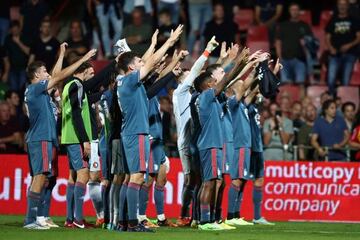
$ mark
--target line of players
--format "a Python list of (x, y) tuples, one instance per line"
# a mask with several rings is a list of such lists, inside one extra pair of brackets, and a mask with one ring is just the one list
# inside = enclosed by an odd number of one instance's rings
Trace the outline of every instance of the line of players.
[[(70, 169), (66, 194), (67, 216), (65, 227), (89, 228), (94, 226), (85, 221), (83, 214), (84, 197), (87, 184), (97, 216), (96, 226), (106, 224), (107, 228), (120, 231), (151, 232), (151, 227), (166, 226), (173, 227), (191, 225), (203, 230), (220, 230), (233, 229), (233, 225), (271, 224), (261, 216), (261, 207), (264, 163), (263, 159), (259, 116), (255, 102), (258, 97), (258, 64), (269, 60), (269, 54), (259, 51), (251, 55), (246, 47), (239, 54), (239, 47), (233, 44), (227, 51), (225, 44), (221, 46), (221, 56), (217, 64), (208, 66), (206, 71), (202, 71), (211, 52), (219, 45), (213, 37), (207, 45), (205, 50), (189, 71), (181, 69), (181, 61), (188, 55), (187, 51), (176, 51), (169, 64), (165, 64), (166, 53), (178, 40), (184, 27), (180, 24), (162, 46), (155, 51), (158, 31), (153, 34), (151, 46), (141, 58), (132, 52), (121, 53), (97, 75), (88, 60), (97, 53), (94, 49), (69, 67), (62, 69), (62, 63), (66, 48), (65, 42), (61, 46), (58, 60), (49, 76), (43, 62), (34, 62), (28, 67), (27, 74), (31, 83), (24, 94), (31, 127), (26, 135), (31, 173), (33, 178), (28, 194), (28, 206), (24, 227), (31, 229), (46, 229), (57, 226), (49, 216), (51, 192), (56, 183), (57, 149), (59, 145), (56, 130), (56, 120), (61, 99), (62, 116), (61, 142), (66, 148)], [(161, 116), (157, 94), (168, 83), (175, 79), (179, 84), (173, 95), (174, 112), (177, 126), (179, 152), (185, 176), (181, 212), (176, 224), (166, 219), (164, 211), (164, 189), (168, 164), (163, 147)], [(240, 218), (239, 212), (244, 186), (249, 179), (254, 180), (253, 200), (254, 204), (254, 220), (251, 224)], [(232, 180), (229, 192), (227, 221), (221, 222), (221, 208), (225, 183), (222, 179), (229, 173)], [(149, 194), (149, 189), (155, 181), (154, 196), (157, 213), (156, 225), (149, 221), (145, 215)], [(54, 87), (66, 79), (61, 98)], [(101, 118), (102, 128), (98, 136), (97, 116)], [(274, 72), (279, 71), (280, 65), (277, 61)], [(193, 208), (191, 218), (189, 212), (191, 203)]]

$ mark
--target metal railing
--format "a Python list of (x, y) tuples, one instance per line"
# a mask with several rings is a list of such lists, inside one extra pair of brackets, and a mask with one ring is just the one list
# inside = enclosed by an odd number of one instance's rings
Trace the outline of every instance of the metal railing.
[[(264, 150), (267, 149), (276, 149), (283, 150), (283, 158), (284, 160), (288, 159), (288, 154), (293, 154), (293, 160), (298, 161), (299, 159), (298, 155), (299, 153), (299, 148), (303, 149), (312, 150), (316, 151), (314, 147), (307, 145), (300, 145), (302, 146), (296, 145), (271, 145), (273, 146), (265, 147), (264, 145)], [(348, 146), (338, 149), (340, 148), (335, 148), (327, 146), (322, 146), (322, 147), (326, 153), (324, 159), (324, 161), (328, 162), (329, 160), (329, 151), (333, 150), (342, 151), (346, 154), (346, 161), (350, 163), (350, 152), (352, 149)]]

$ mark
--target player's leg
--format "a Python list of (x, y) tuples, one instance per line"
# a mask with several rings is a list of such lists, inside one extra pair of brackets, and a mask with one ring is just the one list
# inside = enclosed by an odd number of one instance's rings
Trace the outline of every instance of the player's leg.
[(70, 169), (69, 171), (69, 175), (66, 192), (66, 220), (64, 226), (65, 227), (71, 228), (75, 226), (73, 225), (74, 215), (74, 193), (76, 178), (76, 172), (73, 168), (70, 159), (69, 161), (69, 165)]
[(100, 187), (101, 185), (101, 197), (103, 205), (104, 217), (102, 222), (101, 219), (98, 219), (96, 225), (100, 226), (104, 225), (105, 228), (110, 221), (110, 210), (109, 206), (110, 202), (110, 196), (111, 178), (112, 178), (110, 169), (111, 163), (110, 150), (107, 137), (105, 136), (101, 136), (100, 138), (99, 145), (100, 161), (102, 177)]
[(144, 181), (144, 174), (146, 171), (146, 163), (149, 157), (150, 147), (149, 139), (147, 135), (133, 135), (129, 136), (123, 136), (122, 140), (123, 140), (124, 147), (127, 163), (129, 168), (130, 176), (130, 180), (128, 184), (127, 192), (126, 197), (127, 197), (128, 219), (128, 231), (152, 231), (147, 229), (141, 225), (139, 225), (137, 216), (139, 200), (139, 191), (141, 186)]
[(83, 148), (81, 144), (70, 144), (66, 146), (68, 157), (70, 161), (70, 165), (76, 173), (76, 180), (74, 188), (74, 219), (73, 223), (75, 227), (81, 228), (85, 228), (89, 226), (85, 223), (83, 215), (83, 208), (84, 198), (86, 190), (86, 185), (89, 180), (89, 174), (88, 163), (85, 159), (83, 152)]
[(203, 181), (201, 193), (200, 198), (200, 222), (199, 229), (204, 230), (224, 230), (219, 226), (212, 223), (214, 223), (211, 219), (211, 201), (214, 199), (216, 190), (216, 179), (218, 179), (218, 170), (219, 172), (218, 163), (219, 156), (221, 159), (221, 150), (213, 148), (211, 149), (201, 150), (200, 153), (201, 166)]
[(41, 197), (44, 186), (46, 179), (46, 175), (51, 171), (50, 166), (50, 160), (47, 149), (47, 142), (29, 142), (28, 145), (28, 153), (31, 171), (33, 175), (32, 183), (28, 192), (27, 199), (27, 209), (25, 221), (24, 228), (33, 229), (40, 229), (42, 230), (50, 228), (45, 225), (43, 227), (41, 224), (37, 223), (36, 219), (38, 215), (38, 210), (41, 204)]
[(102, 197), (102, 188), (100, 179), (100, 175), (101, 167), (99, 153), (98, 148), (99, 150), (99, 144), (98, 140), (94, 140), (96, 141), (91, 141), (91, 155), (89, 160), (90, 170), (90, 178), (88, 183), (89, 191), (90, 198), (93, 204), (94, 208), (96, 212), (97, 219), (96, 224), (98, 227), (104, 220), (104, 205)]
[(49, 215), (51, 203), (52, 193), (52, 191), (56, 184), (56, 180), (58, 175), (58, 152), (56, 147), (52, 145), (52, 171), (50, 175), (48, 177), (48, 185), (46, 189), (45, 188), (45, 193), (44, 202), (45, 200), (44, 213), (45, 221), (49, 227), (59, 227), (58, 225), (53, 222)]
[(119, 205), (118, 209), (119, 213), (118, 228), (119, 231), (127, 231), (128, 218), (127, 213), (127, 196), (128, 184), (130, 180), (130, 174), (126, 174), (123, 182), (119, 192)]
[(200, 155), (198, 151), (194, 150), (191, 158), (190, 171), (189, 177), (190, 185), (194, 185), (194, 190), (192, 198), (192, 218), (191, 227), (197, 227), (197, 226), (200, 222), (200, 197), (202, 190), (202, 175), (200, 159)]
[(180, 215), (179, 219), (177, 221), (177, 225), (180, 226), (185, 226), (189, 225), (191, 220), (189, 210), (190, 212), (190, 205), (193, 197), (195, 185), (194, 187), (194, 181), (195, 180), (191, 181), (190, 170), (190, 163), (191, 157), (190, 150), (189, 148), (185, 148), (181, 150), (180, 149), (179, 153), (184, 175), (184, 181), (182, 193), (182, 203)]
[(261, 152), (252, 152), (251, 160), (252, 170), (252, 174), (254, 175), (255, 179), (253, 183), (253, 200), (254, 214), (254, 218), (253, 223), (256, 224), (269, 225), (273, 225), (275, 224), (269, 222), (262, 216), (261, 211), (263, 195), (264, 175), (264, 160), (263, 153)]
[(139, 192), (139, 213), (138, 218), (139, 222), (143, 224), (148, 227), (156, 227), (154, 224), (147, 219), (146, 212), (149, 200), (149, 191), (154, 181), (155, 176), (151, 173), (152, 174), (147, 173), (145, 177), (145, 180), (141, 186)]

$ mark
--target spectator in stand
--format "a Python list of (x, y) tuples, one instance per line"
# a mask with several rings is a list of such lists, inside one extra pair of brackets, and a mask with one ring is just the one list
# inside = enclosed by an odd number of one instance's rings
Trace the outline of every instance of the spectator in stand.
[(292, 99), (291, 101), (290, 94), (288, 92), (284, 92), (280, 97), (279, 101), (280, 109), (282, 113), (282, 115), (288, 118), (291, 118), (291, 105)]
[[(87, 0), (95, 2), (96, 8), (96, 15), (98, 19), (101, 30), (103, 46), (105, 53), (105, 57), (109, 58), (115, 55), (114, 49), (111, 48), (120, 38), (122, 34), (123, 23), (122, 8), (120, 0)], [(114, 34), (113, 39), (110, 39), (110, 35), (109, 22), (111, 21)]]
[(300, 160), (311, 160), (315, 159), (314, 156), (315, 151), (312, 149), (304, 148), (304, 146), (308, 147), (311, 146), (311, 139), (312, 131), (317, 114), (316, 107), (311, 103), (306, 107), (305, 116), (305, 121), (304, 123), (299, 130), (297, 137), (297, 143), (299, 151), (299, 155), (298, 155)]
[(188, 37), (187, 45), (187, 49), (189, 52), (190, 57), (194, 51), (194, 47), (197, 40), (200, 39), (200, 47), (201, 49), (203, 44), (202, 33), (204, 32), (205, 26), (206, 23), (211, 20), (212, 14), (212, 7), (211, 0), (188, 0), (189, 17), (190, 25), (190, 31)]
[(293, 3), (289, 6), (290, 20), (284, 22), (280, 24), (277, 31), (276, 40), (276, 52), (281, 61), (283, 68), (280, 74), (282, 83), (286, 83), (293, 82), (297, 84), (303, 85), (305, 81), (306, 77), (306, 59), (304, 43), (304, 37), (308, 35), (312, 35), (310, 27), (308, 24), (300, 20), (300, 9), (299, 4)]
[(161, 17), (160, 14), (162, 10), (166, 9), (170, 13), (171, 19), (172, 24), (176, 25), (179, 23), (180, 9), (180, 0), (159, 0), (158, 3), (159, 18)]
[(22, 110), (23, 109), (19, 108), (20, 104), (20, 100), (19, 96), (16, 91), (10, 90), (6, 92), (5, 97), (5, 101), (7, 102), (10, 109), (10, 113), (11, 117), (18, 118), (20, 112), (22, 112)]
[(88, 52), (90, 48), (90, 44), (86, 38), (85, 38), (82, 30), (81, 23), (79, 20), (73, 20), (70, 25), (70, 35), (68, 39), (66, 41), (68, 45), (65, 56), (68, 64), (72, 64), (75, 61), (81, 56)]
[[(159, 27), (158, 42), (157, 44), (158, 46), (162, 46), (166, 41), (169, 37), (171, 33), (171, 31), (177, 27), (176, 25), (172, 23), (170, 11), (167, 9), (161, 9), (159, 13)], [(175, 47), (179, 46), (179, 42), (175, 44), (174, 47), (170, 48), (168, 51), (169, 56), (171, 56), (173, 54)]]
[(352, 161), (356, 161), (359, 162), (360, 160), (360, 109), (357, 114), (356, 119), (354, 123), (354, 127), (353, 128), (351, 137), (349, 143), (350, 147), (357, 151), (355, 154), (354, 158), (351, 158)]
[(5, 40), (5, 44), (4, 46), (7, 52), (7, 56), (10, 62), (9, 83), (10, 89), (17, 91), (18, 93), (23, 90), (26, 82), (26, 68), (30, 51), (29, 42), (27, 38), (21, 34), (19, 21), (15, 20), (10, 23), (10, 33)]
[(3, 46), (0, 45), (0, 82), (6, 83), (8, 80), (9, 73), (10, 67), (9, 59), (8, 59), (6, 50), (5, 50)]
[(353, 68), (357, 58), (357, 51), (360, 41), (360, 31), (359, 20), (349, 16), (349, 4), (348, 0), (337, 0), (337, 14), (334, 15), (326, 27), (326, 43), (330, 53), (328, 67), (328, 84), (330, 93), (334, 95), (336, 92), (335, 85), (339, 67), (341, 70), (341, 81), (342, 85), (348, 85), (350, 81), (353, 70)]
[(47, 69), (52, 69), (52, 68), (55, 64), (58, 50), (60, 45), (59, 41), (54, 37), (52, 36), (51, 31), (51, 24), (49, 20), (47, 19), (43, 19), (40, 26), (40, 35), (37, 39), (33, 44), (30, 50), (29, 64), (35, 61), (41, 61), (45, 63)]
[(20, 10), (20, 24), (22, 32), (22, 34), (30, 40), (37, 39), (39, 35), (39, 31), (41, 22), (49, 12), (49, 10), (48, 6), (46, 2), (42, 0), (25, 0)]
[[(209, 42), (214, 35), (216, 37), (216, 41), (220, 43), (225, 42), (228, 47), (230, 47), (232, 43), (240, 43), (240, 36), (238, 32), (238, 27), (233, 21), (229, 21), (225, 19), (224, 5), (219, 2), (214, 4), (213, 11), (213, 19), (206, 23), (205, 29), (203, 34), (205, 42)], [(219, 47), (212, 52), (211, 57), (217, 59), (211, 63), (215, 63), (219, 57), (221, 48)]]
[(2, 0), (4, 1), (0, 1), (0, 46), (2, 46), (4, 44), (5, 38), (7, 34), (10, 22), (10, 1), (6, 1)]
[(302, 119), (306, 119), (306, 112), (307, 106), (313, 103), (313, 101), (311, 97), (307, 96), (303, 97), (301, 101), (302, 109)]
[(294, 133), (293, 126), (293, 122), (282, 114), (279, 107), (278, 103), (272, 103), (270, 106), (270, 119), (265, 120), (263, 128), (263, 140), (265, 148), (264, 155), (265, 160), (287, 160), (292, 159), (292, 154), (287, 151), (292, 140)]
[(294, 135), (294, 140), (293, 144), (295, 145), (299, 144), (297, 142), (297, 137), (300, 129), (304, 123), (303, 119), (302, 118), (302, 106), (300, 102), (296, 101), (292, 104), (291, 111), (291, 120), (293, 121)]
[[(349, 132), (347, 128), (346, 124), (343, 118), (336, 113), (336, 105), (334, 100), (328, 100), (323, 103), (322, 108), (322, 114), (316, 120), (313, 127), (312, 131), (311, 144), (317, 152), (320, 158), (324, 159), (327, 154), (327, 156), (329, 161), (346, 161), (346, 154), (344, 150), (342, 150), (346, 145), (348, 141), (349, 137)], [(325, 147), (331, 148), (327, 152)]]
[(12, 119), (10, 113), (10, 108), (9, 104), (3, 101), (1, 102), (0, 103), (0, 153), (16, 153), (18, 150), (18, 146), (21, 141), (21, 138), (20, 129), (17, 123), (16, 119)]
[(123, 38), (126, 38), (128, 44), (132, 51), (133, 51), (140, 55), (143, 55), (146, 51), (150, 44), (150, 42), (152, 35), (152, 27), (149, 23), (145, 22), (143, 22), (143, 15), (141, 10), (137, 9), (135, 9), (132, 14), (132, 24), (128, 25), (124, 28), (123, 34)]
[(354, 122), (355, 121), (356, 109), (356, 105), (352, 102), (346, 102), (342, 105), (341, 109), (347, 128), (349, 131), (350, 132), (352, 131)]
[(132, 14), (135, 9), (140, 10), (143, 15), (144, 19), (150, 24), (152, 24), (151, 20), (152, 20), (151, 16), (153, 15), (153, 10), (151, 0), (124, 0), (124, 6), (123, 8), (125, 20), (125, 25), (131, 24), (130, 23), (132, 18)]
[(255, 23), (259, 25), (264, 25), (267, 27), (269, 36), (270, 46), (274, 45), (276, 25), (282, 15), (283, 11), (283, 1), (281, 0), (256, 0), (255, 3)]

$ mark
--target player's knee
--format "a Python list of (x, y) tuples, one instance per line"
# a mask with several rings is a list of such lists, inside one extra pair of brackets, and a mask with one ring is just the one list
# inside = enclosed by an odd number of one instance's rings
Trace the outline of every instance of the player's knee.
[(46, 176), (43, 174), (38, 174), (33, 177), (33, 180), (31, 186), (31, 191), (40, 193), (43, 188), (46, 180)]
[(84, 168), (77, 171), (77, 177), (76, 181), (79, 182), (84, 183), (82, 184), (87, 184), (87, 183), (89, 180), (89, 172), (87, 168)]
[(99, 181), (100, 179), (100, 172), (98, 171), (94, 172), (90, 172), (89, 177), (90, 175), (90, 180), (96, 182), (94, 181)]
[(130, 177), (130, 182), (135, 183), (140, 185), (141, 184), (144, 182), (144, 174), (142, 173), (134, 173), (136, 174), (131, 174)]
[(233, 179), (232, 182), (233, 185), (237, 187), (240, 187), (241, 185), (241, 180), (239, 179)]
[(262, 187), (264, 184), (264, 178), (257, 178), (259, 179), (255, 179), (254, 182), (254, 186), (258, 187)]

